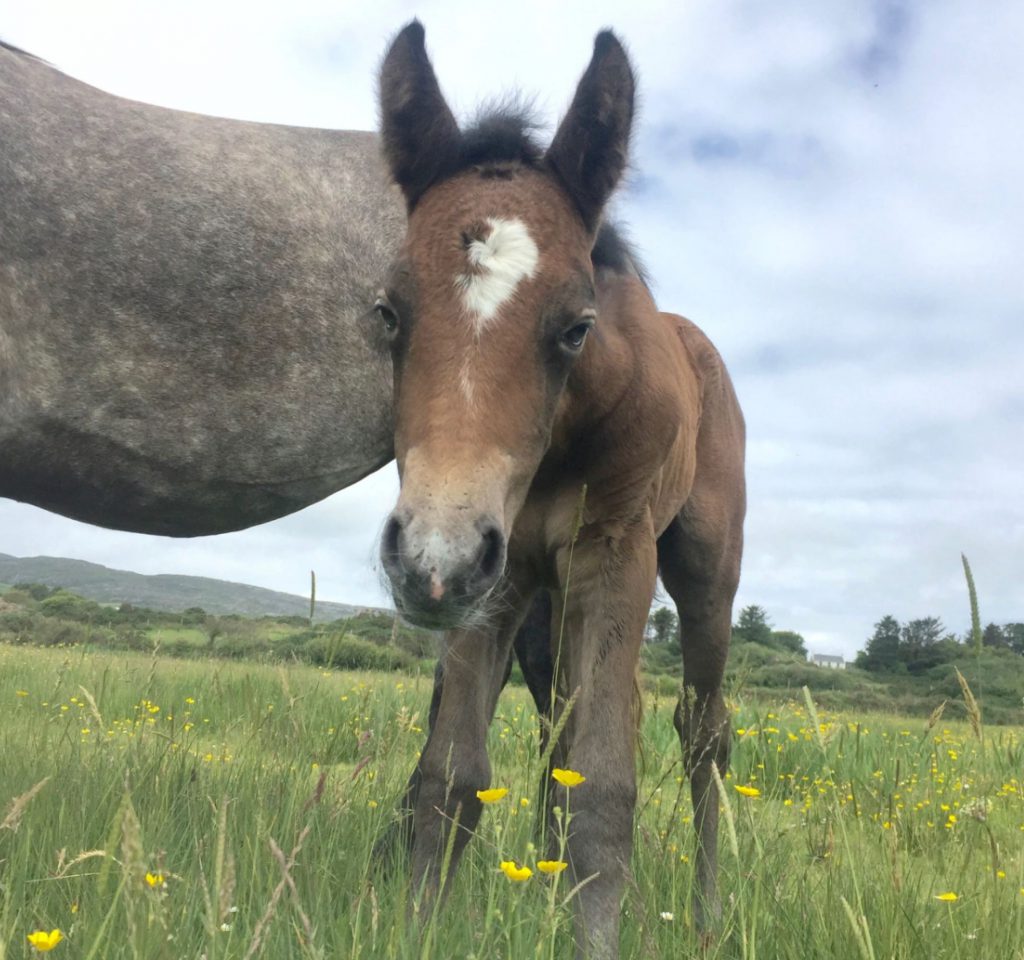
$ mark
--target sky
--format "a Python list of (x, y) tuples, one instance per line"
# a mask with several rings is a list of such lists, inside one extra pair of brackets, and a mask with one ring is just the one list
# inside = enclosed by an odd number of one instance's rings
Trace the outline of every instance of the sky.
[[(647, 0), (479, 5), (461, 0), (288, 2), (0, 0), (0, 36), (102, 90), (169, 107), (250, 120), (339, 128), (372, 128), (376, 125), (375, 72), (390, 36), (415, 15), (422, 20), (439, 81), (458, 117), (510, 88), (530, 94), (552, 127), (567, 106), (599, 29), (610, 25), (627, 44), (639, 75), (641, 102), (629, 179), (614, 205), (643, 253), (660, 307), (694, 318), (714, 340), (731, 371), (747, 419), (749, 503), (743, 576), (736, 605), (761, 604), (777, 628), (799, 631), (814, 652), (853, 655), (885, 614), (902, 620), (935, 615), (960, 634), (970, 621), (959, 553), (971, 559), (984, 621), (1024, 620), (1024, 233), (1022, 5), (1009, 0), (978, 2)], [(322, 599), (385, 606), (375, 542), (398, 489), (391, 467), (293, 516), (235, 534), (183, 541), (102, 530), (0, 499), (0, 553), (75, 557), (141, 573), (195, 573), (303, 594), (313, 567)]]

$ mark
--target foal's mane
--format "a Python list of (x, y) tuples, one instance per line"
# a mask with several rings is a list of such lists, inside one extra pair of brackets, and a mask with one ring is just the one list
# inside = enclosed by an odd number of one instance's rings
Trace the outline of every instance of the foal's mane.
[[(471, 124), (461, 135), (456, 166), (448, 172), (448, 176), (476, 167), (483, 177), (510, 177), (516, 166), (534, 169), (543, 169), (545, 151), (536, 135), (541, 125), (529, 104), (514, 96), (484, 107)], [(635, 277), (649, 287), (648, 275), (634, 248), (621, 227), (610, 221), (603, 221), (599, 228), (591, 256), (594, 267), (625, 276)]]

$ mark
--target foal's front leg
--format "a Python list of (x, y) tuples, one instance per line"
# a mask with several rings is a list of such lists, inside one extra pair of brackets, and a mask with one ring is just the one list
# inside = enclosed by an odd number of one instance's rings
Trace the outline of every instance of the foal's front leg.
[[(553, 680), (550, 635), (552, 614), (550, 597), (545, 590), (536, 595), (525, 618), (515, 633), (514, 653), (540, 716), (546, 719), (550, 715)], [(413, 835), (413, 819), (422, 776), (418, 762), (409, 780), (399, 807), (398, 817), (378, 840), (374, 848), (374, 862), (389, 864), (397, 853), (411, 850)], [(444, 659), (439, 658), (435, 671), (430, 705), (428, 713), (428, 744), (435, 728), (444, 684)], [(513, 662), (510, 656), (506, 664), (501, 687), (507, 685)], [(546, 747), (546, 739), (542, 735), (541, 752)], [(542, 797), (547, 789), (546, 782), (542, 787)], [(429, 752), (426, 745), (423, 752)]]
[[(557, 787), (551, 801), (572, 815), (568, 829), (568, 854), (575, 882), (585, 882), (577, 895), (576, 928), (577, 956), (595, 960), (617, 958), (621, 900), (631, 858), (636, 797), (635, 762), (635, 671), (656, 577), (656, 543), (649, 522), (638, 522), (623, 538), (609, 545), (605, 539), (591, 547), (578, 543), (565, 602), (565, 625), (559, 661), (560, 689), (566, 697), (579, 690), (557, 754), (562, 763), (587, 777), (578, 787)], [(557, 817), (550, 822), (557, 838)]]
[(415, 892), (430, 900), (442, 890), (441, 868), (451, 829), (456, 829), (449, 871), (454, 872), (464, 847), (479, 820), (482, 807), (475, 791), (489, 787), (490, 766), (486, 751), (486, 734), (505, 675), (514, 628), (495, 631), (455, 630), (444, 635), (444, 679), (435, 724), (418, 766), (419, 783), (414, 812), (412, 871)]

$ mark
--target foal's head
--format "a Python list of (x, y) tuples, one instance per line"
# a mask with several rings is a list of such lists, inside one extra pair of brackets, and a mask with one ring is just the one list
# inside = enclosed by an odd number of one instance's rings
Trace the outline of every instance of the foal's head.
[(414, 21), (394, 40), (381, 69), (380, 91), (384, 153), (392, 175), (404, 193), (408, 212), (408, 235), (376, 308), (394, 359), (396, 414), (395, 450), (402, 479), (401, 496), (383, 532), (382, 557), (399, 609), (413, 620), (435, 628), (460, 624), (497, 583), (504, 569), (508, 537), (547, 447), (563, 389), (597, 319), (591, 253), (603, 207), (625, 168), (635, 86), (626, 53), (611, 32), (601, 33), (569, 111), (546, 153), (530, 139), (528, 124), (512, 112), (497, 112), (462, 133), (443, 97), (425, 49), (423, 28)]

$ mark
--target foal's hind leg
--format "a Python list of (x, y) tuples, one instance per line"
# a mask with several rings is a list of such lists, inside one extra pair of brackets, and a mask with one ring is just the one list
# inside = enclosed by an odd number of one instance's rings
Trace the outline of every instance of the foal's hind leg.
[(730, 740), (729, 718), (721, 688), (730, 639), (733, 598), (738, 585), (742, 514), (736, 520), (734, 507), (715, 496), (704, 498), (697, 487), (686, 506), (657, 542), (661, 578), (678, 609), (684, 665), (684, 692), (676, 708), (675, 721), (690, 779), (697, 839), (694, 914), (696, 928), (707, 931), (720, 917), (721, 911), (717, 888), (717, 841), (719, 801), (713, 784), (712, 763), (724, 775), (728, 764)]

